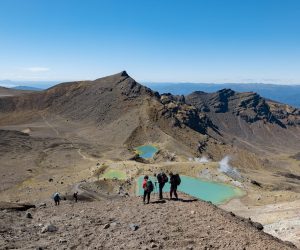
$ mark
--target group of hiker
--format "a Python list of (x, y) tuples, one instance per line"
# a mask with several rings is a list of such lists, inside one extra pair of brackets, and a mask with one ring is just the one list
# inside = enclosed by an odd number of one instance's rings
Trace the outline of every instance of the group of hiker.
[[(56, 206), (60, 205), (60, 202), (61, 198), (59, 193), (57, 192), (53, 195), (53, 199)], [(78, 200), (78, 192), (74, 192), (73, 194), (73, 198), (76, 203)]]
[[(155, 186), (156, 188), (158, 183), (158, 187), (159, 199), (162, 200), (163, 198), (163, 189), (166, 183), (170, 182), (170, 199), (173, 199), (173, 195), (175, 196), (175, 200), (178, 200), (177, 189), (178, 186), (180, 185), (181, 181), (179, 174), (173, 174), (171, 171), (169, 174), (169, 179), (168, 177), (164, 172), (160, 172), (160, 173), (153, 175), (156, 177), (157, 181), (155, 181)], [(151, 194), (154, 190), (154, 185), (152, 181), (150, 180), (148, 175), (146, 175), (143, 180), (142, 187), (144, 191), (143, 200), (144, 204), (149, 204), (150, 202), (150, 198)], [(60, 203), (61, 198), (59, 194), (60, 193), (55, 193), (53, 197), (53, 199), (55, 203), (55, 205), (59, 205)], [(73, 197), (74, 201), (77, 202), (78, 200), (78, 192), (74, 192)]]
[[(170, 199), (172, 199), (174, 194), (176, 200), (178, 200), (177, 189), (178, 186), (180, 185), (181, 181), (179, 174), (173, 174), (172, 171), (169, 175), (170, 179), (170, 181), (167, 175), (163, 172), (153, 175), (156, 177), (157, 181), (155, 181), (155, 188), (157, 183), (158, 183), (158, 187), (159, 199), (162, 200), (163, 198), (163, 189), (166, 183), (170, 182)], [(151, 194), (154, 189), (154, 186), (152, 181), (150, 180), (148, 175), (146, 175), (143, 180), (142, 187), (144, 191), (143, 200), (144, 204), (149, 204)], [(146, 201), (147, 198), (147, 203)]]

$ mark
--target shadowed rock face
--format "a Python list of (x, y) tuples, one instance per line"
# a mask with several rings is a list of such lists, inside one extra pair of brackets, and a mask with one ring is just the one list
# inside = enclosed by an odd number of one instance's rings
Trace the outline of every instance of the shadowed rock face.
[[(282, 148), (286, 147), (296, 149), (299, 145), (298, 141), (299, 131), (299, 125), (300, 119), (299, 110), (290, 106), (274, 102), (263, 98), (257, 94), (252, 92), (240, 93), (235, 92), (229, 89), (224, 89), (214, 93), (194, 92), (186, 97), (186, 102), (191, 105), (195, 106), (200, 114), (205, 114), (208, 118), (216, 127), (220, 135), (219, 139), (223, 140), (227, 143), (232, 143), (234, 139), (240, 147), (250, 142), (251, 147), (259, 148), (272, 145), (275, 147)], [(250, 149), (248, 144), (248, 149)]]
[(299, 113), (300, 111), (287, 105), (285, 105), (266, 100), (257, 94), (251, 92), (241, 93), (237, 93), (229, 89), (224, 89), (214, 93), (195, 92), (187, 96), (187, 102), (195, 106), (201, 112), (230, 113), (234, 114), (249, 123), (253, 123), (261, 120), (270, 123), (274, 123), (282, 127), (289, 125), (299, 125), (300, 119)]
[(164, 94), (160, 96), (160, 100), (163, 105), (163, 108), (160, 113), (163, 116), (168, 119), (172, 119), (172, 126), (177, 127), (187, 126), (196, 131), (202, 134), (206, 134), (207, 129), (210, 125), (205, 116), (200, 116), (196, 108), (190, 105), (185, 102), (185, 96), (174, 96), (170, 94)]

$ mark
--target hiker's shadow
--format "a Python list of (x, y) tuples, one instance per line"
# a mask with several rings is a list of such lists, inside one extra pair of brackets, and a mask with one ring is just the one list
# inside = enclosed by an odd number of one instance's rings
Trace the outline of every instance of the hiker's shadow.
[(195, 202), (200, 200), (197, 199), (185, 199), (179, 198), (178, 201), (183, 202)]
[(166, 200), (156, 200), (158, 201), (153, 201), (149, 203), (155, 204), (159, 204), (166, 203)]
[[(172, 198), (174, 199), (168, 199), (171, 201), (187, 202), (195, 202), (200, 200), (197, 199), (184, 199), (180, 198), (178, 199)], [(155, 204), (161, 204), (166, 203), (166, 201), (164, 198), (163, 200), (159, 200), (150, 202), (150, 203)]]

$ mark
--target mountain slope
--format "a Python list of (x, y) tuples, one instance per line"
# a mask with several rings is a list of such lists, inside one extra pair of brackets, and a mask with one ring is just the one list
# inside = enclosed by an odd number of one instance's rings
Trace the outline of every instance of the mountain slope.
[[(119, 146), (135, 146), (146, 141), (161, 143), (171, 141), (170, 144), (180, 144), (180, 147), (189, 147), (184, 150), (193, 150), (196, 154), (198, 143), (206, 138), (203, 133), (199, 133), (201, 120), (198, 116), (195, 108), (175, 102), (164, 104), (161, 102), (159, 94), (139, 84), (124, 72), (115, 75), (98, 79), (94, 81), (87, 81), (63, 83), (44, 91), (32, 93), (21, 97), (9, 97), (0, 99), (0, 125), (7, 126), (14, 124), (38, 121), (43, 117), (48, 120), (57, 117), (70, 124), (70, 129), (72, 129), (71, 123), (78, 127), (82, 136), (87, 140), (92, 141), (99, 140), (103, 144)], [(92, 131), (94, 131), (93, 135), (87, 133)], [(16, 117), (13, 121), (11, 117)]]
[(3, 87), (0, 86), (0, 97), (9, 96), (21, 95), (22, 94), (30, 93), (32, 91), (26, 90), (22, 90), (9, 88)]
[(215, 93), (195, 92), (185, 97), (188, 103), (195, 106), (200, 113), (206, 114), (209, 118), (217, 127), (220, 134), (219, 139), (227, 143), (245, 147), (254, 152), (261, 150), (265, 152), (270, 151), (292, 150), (296, 151), (300, 147), (299, 140), (300, 110), (287, 105), (281, 104), (267, 100), (252, 92), (238, 93), (228, 89), (224, 89)]
[(167, 143), (171, 148), (174, 143), (184, 151), (199, 154), (207, 152), (213, 157), (219, 157), (221, 153), (230, 149), (231, 145), (238, 145), (255, 152), (259, 151), (290, 150), (295, 151), (299, 146), (299, 139), (300, 111), (292, 107), (267, 100), (254, 93), (239, 93), (226, 89), (213, 93), (195, 92), (187, 96), (161, 95), (139, 84), (124, 71), (118, 74), (90, 81), (69, 82), (57, 85), (47, 90), (20, 96), (5, 97), (0, 99), (0, 125), (4, 126), (44, 120), (60, 119), (62, 123), (69, 124), (70, 129), (89, 141), (99, 141), (103, 144), (121, 147), (133, 147), (149, 141), (159, 143)]
[[(0, 248), (24, 248), (28, 249), (43, 248), (50, 246), (54, 248), (89, 249), (210, 249), (268, 249), (272, 250), (291, 249), (297, 249), (290, 243), (281, 241), (258, 230), (253, 222), (238, 217), (203, 201), (192, 200), (188, 197), (181, 194), (182, 201), (171, 201), (152, 203), (148, 205), (143, 205), (140, 197), (124, 198), (112, 201), (103, 201), (87, 203), (81, 202), (75, 203), (68, 201), (62, 201), (60, 206), (55, 206), (51, 204), (44, 208), (30, 209), (33, 219), (25, 218), (25, 212), (8, 212), (0, 211), (0, 227), (7, 241), (0, 242)], [(58, 231), (41, 233), (42, 228), (50, 222), (59, 229)]]

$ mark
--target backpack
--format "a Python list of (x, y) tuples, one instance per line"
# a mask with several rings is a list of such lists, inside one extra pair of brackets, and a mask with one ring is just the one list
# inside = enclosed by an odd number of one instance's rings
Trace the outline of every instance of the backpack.
[(181, 184), (181, 179), (178, 173), (177, 175), (176, 173), (175, 177), (175, 181), (178, 186)]
[(55, 202), (56, 201), (60, 199), (59, 193), (55, 193), (53, 199), (54, 197)]
[(168, 178), (166, 174), (164, 173), (162, 173), (162, 177), (163, 183), (167, 183), (168, 182)]
[(160, 173), (157, 175), (157, 179), (159, 183), (167, 183), (168, 182), (168, 178), (165, 173)]
[(148, 192), (152, 192), (154, 188), (153, 184), (151, 180), (148, 180), (146, 184), (147, 190)]

